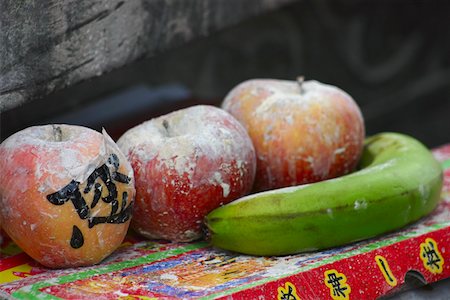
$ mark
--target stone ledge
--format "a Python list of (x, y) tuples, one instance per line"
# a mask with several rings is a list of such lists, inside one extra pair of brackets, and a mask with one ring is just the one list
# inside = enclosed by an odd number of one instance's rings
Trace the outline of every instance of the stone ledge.
[(0, 112), (16, 107), (28, 101), (45, 96), (53, 92), (87, 79), (95, 77), (125, 65), (140, 58), (149, 57), (169, 49), (174, 48), (196, 38), (208, 36), (214, 32), (253, 16), (272, 10), (295, 0), (130, 0), (108, 0), (78, 1), (74, 0), (54, 1), (21, 1), (8, 0), (0, 2), (0, 89)]

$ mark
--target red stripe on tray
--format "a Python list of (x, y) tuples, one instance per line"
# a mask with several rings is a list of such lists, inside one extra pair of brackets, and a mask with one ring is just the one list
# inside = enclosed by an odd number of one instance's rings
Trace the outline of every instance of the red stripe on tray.
[(0, 272), (17, 266), (31, 262), (32, 262), (32, 259), (25, 253), (24, 252), (5, 258), (0, 259)]

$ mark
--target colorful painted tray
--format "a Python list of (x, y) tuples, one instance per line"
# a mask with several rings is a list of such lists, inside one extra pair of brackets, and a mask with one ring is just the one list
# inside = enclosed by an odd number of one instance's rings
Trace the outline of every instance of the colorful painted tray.
[(416, 272), (429, 283), (450, 277), (450, 144), (434, 150), (434, 154), (442, 164), (445, 171), (445, 180), (441, 203), (432, 215), (402, 230), (379, 238), (325, 251), (282, 257), (250, 257), (211, 248), (205, 242), (184, 244), (164, 243), (144, 240), (130, 233), (119, 250), (99, 265), (91, 267), (60, 270), (49, 270), (36, 263), (3, 235), (0, 253), (0, 298), (15, 299), (119, 299), (189, 298), (210, 299), (222, 298), (243, 299), (281, 299), (285, 300), (306, 299), (373, 299), (399, 290), (404, 283), (406, 272)]

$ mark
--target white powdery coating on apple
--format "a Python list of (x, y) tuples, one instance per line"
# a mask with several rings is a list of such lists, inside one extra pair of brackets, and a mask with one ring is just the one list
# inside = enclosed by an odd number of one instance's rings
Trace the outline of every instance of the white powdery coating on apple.
[(214, 179), (210, 182), (214, 183), (214, 182), (221, 186), (223, 191), (223, 197), (225, 198), (229, 195), (230, 191), (230, 185), (224, 182), (220, 173), (219, 172), (215, 172), (213, 178)]
[[(89, 128), (73, 125), (60, 124), (29, 127), (12, 135), (0, 145), (5, 151), (7, 157), (1, 158), (5, 161), (9, 161), (18, 150), (24, 147), (32, 146), (31, 154), (37, 157), (36, 162), (33, 169), (26, 172), (33, 171), (34, 176), (37, 180), (41, 179), (44, 174), (49, 175), (46, 180), (42, 180), (38, 190), (41, 193), (45, 191), (52, 192), (63, 187), (52, 181), (52, 177), (68, 180), (66, 184), (73, 180), (80, 182), (84, 182), (95, 169), (105, 163), (112, 152), (118, 155), (121, 163), (128, 164), (128, 176), (133, 179), (133, 173), (131, 167), (118, 147), (104, 130), (102, 134)], [(90, 151), (91, 155), (80, 155), (81, 150), (89, 148), (93, 150), (98, 148), (98, 152)], [(55, 155), (46, 159), (40, 159), (43, 153), (55, 153)], [(19, 165), (14, 173), (18, 176), (23, 175)], [(19, 190), (24, 192), (31, 187), (26, 186), (20, 186)], [(21, 180), (17, 179), (17, 184), (26, 184), (27, 180)], [(60, 136), (55, 136), (55, 128), (60, 130)]]
[[(54, 176), (63, 179), (78, 179), (81, 177), (79, 167), (83, 167), (88, 164), (91, 158), (87, 161), (83, 161), (87, 157), (81, 157), (69, 147), (74, 142), (90, 140), (92, 133), (89, 133), (77, 126), (72, 127), (73, 131), (69, 131), (67, 125), (56, 125), (53, 128), (50, 124), (43, 126), (35, 126), (27, 128), (14, 134), (4, 141), (1, 146), (5, 150), (6, 156), (3, 158), (5, 162), (12, 161), (12, 157), (19, 149), (31, 146), (30, 154), (37, 157), (36, 162), (33, 169), (29, 170), (25, 173), (21, 172), (21, 167), (17, 166), (14, 173), (17, 179), (15, 182), (17, 190), (24, 192), (31, 188), (28, 184), (29, 181), (24, 179), (29, 176), (29, 171), (34, 172), (34, 176), (38, 181), (45, 174), (51, 175), (45, 180), (43, 180), (38, 188), (38, 192), (50, 191), (54, 191), (59, 189), (63, 186), (59, 186), (51, 180), (51, 176)], [(64, 141), (58, 141), (54, 134), (54, 128), (59, 127), (63, 133)], [(41, 153), (47, 153), (52, 151), (56, 154), (49, 160), (40, 160)], [(66, 144), (63, 147), (62, 143)]]
[[(300, 108), (308, 106), (312, 103), (326, 103), (330, 100), (324, 96), (324, 93), (339, 95), (347, 98), (352, 102), (354, 101), (351, 96), (337, 87), (330, 85), (324, 84), (314, 80), (304, 81), (300, 88), (300, 84), (294, 81), (285, 80), (263, 79), (254, 79), (243, 82), (236, 87), (226, 96), (222, 106), (225, 110), (229, 111), (232, 101), (242, 89), (246, 89), (251, 95), (258, 96), (258, 90), (263, 86), (270, 95), (262, 99), (263, 100), (254, 112), (255, 115), (260, 115), (269, 114), (265, 116), (272, 119), (274, 111), (271, 109), (275, 106), (283, 106), (288, 103), (298, 105)], [(292, 115), (282, 115), (288, 124), (292, 124)], [(283, 110), (283, 114), (287, 113)], [(233, 105), (237, 105), (235, 102)], [(309, 121), (314, 122), (314, 120)]]
[[(62, 148), (59, 154), (59, 159), (61, 163), (61, 166), (65, 169), (65, 173), (71, 178), (81, 179), (81, 174), (92, 173), (95, 168), (89, 171), (90, 166), (92, 168), (90, 163), (84, 161), (84, 159), (76, 149), (66, 148)], [(86, 170), (86, 162), (89, 167), (87, 173)], [(39, 165), (36, 167), (40, 167)]]
[[(283, 114), (279, 117), (285, 120), (287, 124), (293, 125), (293, 115), (282, 109), (276, 109), (276, 107), (288, 107), (292, 109), (293, 106), (298, 106), (298, 111), (307, 110), (311, 104), (326, 107), (333, 104), (329, 100), (337, 95), (341, 98), (346, 98), (347, 101), (354, 102), (351, 96), (342, 90), (334, 86), (321, 83), (313, 80), (303, 82), (301, 88), (298, 82), (283, 80), (278, 80), (263, 79), (247, 81), (248, 89), (256, 89), (263, 84), (270, 95), (266, 98), (263, 98), (256, 110), (252, 113), (263, 118), (271, 119), (275, 118), (274, 113)], [(318, 121), (306, 115), (303, 121), (316, 131), (321, 131), (321, 127), (316, 127)], [(340, 132), (336, 130), (334, 139), (340, 139)], [(331, 137), (326, 136), (329, 144), (331, 144)], [(227, 97), (234, 97), (232, 95)], [(329, 97), (323, 95), (330, 95)]]
[[(207, 183), (221, 186), (224, 198), (230, 194), (230, 182), (225, 182), (220, 173), (212, 169), (210, 174), (196, 174), (197, 160), (200, 156), (215, 160), (219, 159), (224, 161), (220, 168), (224, 170), (228, 168), (231, 161), (235, 159), (241, 175), (246, 167), (243, 161), (253, 146), (243, 127), (236, 120), (236, 126), (242, 129), (238, 134), (233, 130), (218, 123), (227, 114), (226, 118), (232, 118), (228, 113), (218, 108), (210, 106), (199, 105), (176, 111), (145, 122), (129, 130), (119, 139), (117, 143), (124, 153), (138, 158), (141, 163), (145, 165), (149, 161), (157, 159), (160, 165), (166, 166), (169, 170), (173, 170), (180, 176), (187, 175), (191, 184), (190, 189), (193, 185)], [(215, 118), (218, 122), (212, 122)]]
[[(264, 152), (264, 156), (257, 152), (259, 161), (271, 160), (264, 172), (268, 182), (272, 182), (272, 178), (281, 178), (283, 174), (273, 173), (282, 170), (282, 164), (287, 160), (287, 167), (286, 171), (293, 182), (297, 182), (297, 161), (305, 161), (310, 167), (313, 174), (319, 178), (327, 178), (328, 175), (338, 156), (346, 156), (347, 146), (359, 144), (364, 134), (357, 130), (351, 132), (352, 136), (344, 136), (340, 126), (336, 126), (330, 131), (330, 121), (326, 122), (318, 120), (318, 116), (324, 120), (331, 118), (327, 114), (337, 109), (336, 102), (346, 105), (359, 119), (363, 125), (363, 118), (359, 107), (350, 95), (337, 87), (312, 80), (299, 83), (294, 81), (269, 79), (253, 79), (244, 82), (235, 87), (225, 98), (222, 107), (226, 110), (239, 117), (242, 112), (240, 106), (250, 94), (253, 99), (255, 107), (251, 113), (254, 120), (266, 120), (263, 126), (261, 138), (256, 132), (256, 139), (262, 138), (262, 144), (268, 147)], [(266, 145), (273, 145), (274, 140), (285, 139), (282, 124), (285, 128), (296, 126), (303, 132), (304, 144), (308, 147), (316, 142), (310, 138), (319, 136), (322, 144), (332, 152), (322, 155), (312, 156), (302, 147), (290, 150), (287, 157), (280, 158)], [(300, 119), (297, 112), (309, 112), (314, 111), (317, 115), (302, 114)], [(249, 125), (245, 120), (243, 126), (258, 126), (258, 124)], [(341, 142), (345, 140), (349, 141), (344, 146)], [(351, 157), (356, 161), (359, 157)], [(284, 124), (278, 121), (283, 120)]]

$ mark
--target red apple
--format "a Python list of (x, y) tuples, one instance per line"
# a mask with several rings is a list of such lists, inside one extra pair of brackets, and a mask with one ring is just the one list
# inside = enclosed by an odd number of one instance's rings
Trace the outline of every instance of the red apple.
[(0, 145), (0, 224), (13, 241), (35, 260), (48, 267), (66, 267), (92, 265), (99, 262), (115, 250), (122, 243), (130, 223), (131, 211), (135, 192), (132, 168), (117, 146), (105, 132), (101, 133), (84, 127), (67, 125), (46, 125), (27, 128), (12, 135)]
[(222, 107), (240, 121), (247, 130), (253, 142), (257, 157), (257, 168), (255, 182), (255, 190), (259, 191), (319, 181), (343, 175), (352, 171), (356, 166), (362, 151), (365, 132), (363, 118), (358, 106), (350, 96), (339, 88), (314, 81), (291, 81), (268, 79), (254, 79), (242, 83), (231, 90), (222, 103)]
[(199, 105), (179, 110), (157, 118), (152, 119), (127, 131), (117, 142), (119, 146), (127, 156), (133, 167), (136, 181), (136, 201), (133, 215), (132, 228), (145, 237), (185, 242), (197, 239), (202, 236), (201, 225), (204, 216), (213, 209), (248, 193), (252, 186), (256, 167), (255, 152), (249, 136), (241, 124), (225, 111), (215, 107)]

